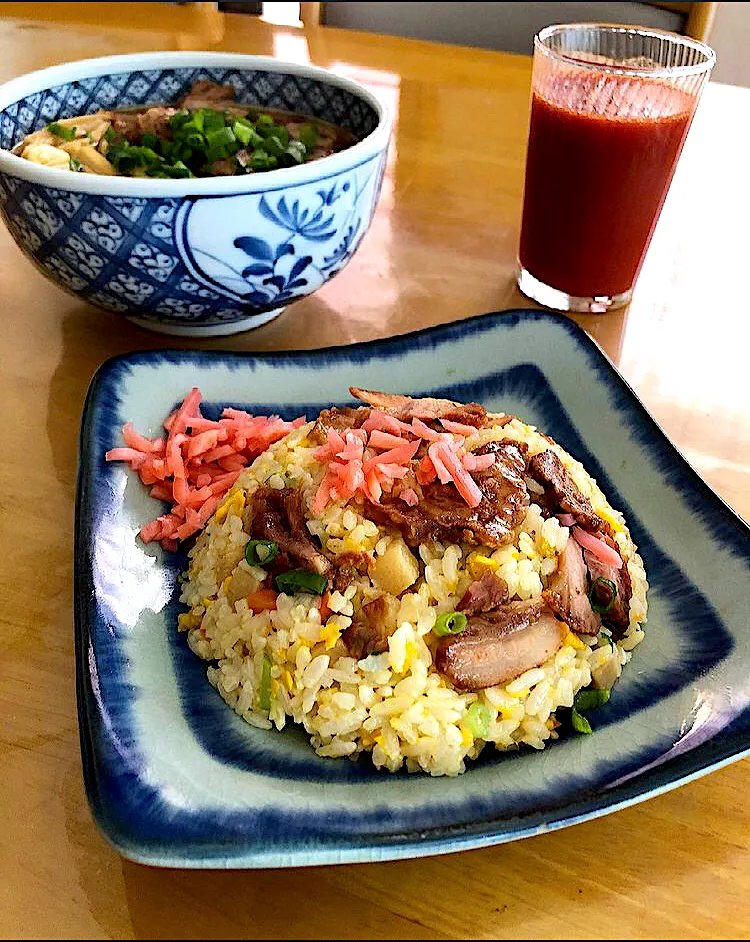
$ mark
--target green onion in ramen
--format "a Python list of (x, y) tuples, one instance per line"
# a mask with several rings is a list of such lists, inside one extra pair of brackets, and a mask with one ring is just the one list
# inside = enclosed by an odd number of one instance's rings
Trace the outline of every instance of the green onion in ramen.
[(324, 157), (352, 145), (356, 140), (350, 132), (323, 121), (310, 119), (302, 115), (234, 103), (235, 88), (199, 80), (175, 106), (158, 105), (118, 111), (105, 111), (53, 121), (41, 130), (28, 135), (14, 149), (14, 153), (29, 161), (52, 167), (95, 174), (167, 179), (248, 174), (294, 166)]

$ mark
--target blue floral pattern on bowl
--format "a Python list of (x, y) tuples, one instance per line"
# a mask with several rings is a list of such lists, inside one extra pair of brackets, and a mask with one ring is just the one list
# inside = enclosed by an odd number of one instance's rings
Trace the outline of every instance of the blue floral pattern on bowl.
[[(175, 229), (178, 251), (194, 278), (209, 289), (260, 308), (275, 307), (316, 289), (343, 268), (356, 250), (372, 215), (382, 179), (383, 158), (327, 180), (317, 189), (304, 184), (275, 192), (184, 201), (177, 214)], [(252, 234), (247, 232), (247, 218), (254, 220)]]
[[(263, 323), (291, 302), (315, 290), (343, 268), (355, 252), (369, 226), (378, 199), (385, 166), (387, 135), (382, 146), (335, 164), (328, 160), (309, 165), (320, 169), (300, 181), (282, 171), (272, 186), (264, 175), (249, 175), (241, 192), (222, 193), (221, 180), (210, 195), (159, 196), (120, 196), (76, 191), (45, 185), (0, 170), (0, 211), (16, 242), (43, 273), (67, 290), (95, 304), (158, 330), (191, 334), (226, 333)], [(7, 149), (50, 121), (100, 109), (175, 101), (199, 78), (235, 86), (240, 102), (301, 112), (341, 125), (363, 140), (379, 125), (376, 108), (349, 90), (308, 75), (258, 69), (196, 67), (133, 70), (70, 81), (24, 97), (0, 109), (0, 147)]]

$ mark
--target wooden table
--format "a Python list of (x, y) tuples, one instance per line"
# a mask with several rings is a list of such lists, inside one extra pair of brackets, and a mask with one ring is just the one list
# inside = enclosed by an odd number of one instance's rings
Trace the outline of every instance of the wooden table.
[[(0, 394), (5, 416), (0, 476), (4, 612), (2, 618), (2, 828), (0, 832), (0, 934), (30, 938), (337, 938), (686, 938), (748, 937), (750, 925), (750, 766), (746, 760), (644, 804), (591, 823), (509, 845), (428, 859), (368, 865), (257, 872), (191, 872), (152, 869), (122, 860), (94, 827), (85, 798), (79, 754), (73, 667), (72, 556), (78, 425), (87, 385), (98, 364), (115, 353), (162, 346), (164, 340), (76, 301), (47, 282), (27, 263), (4, 228), (1, 232)], [(311, 61), (355, 77), (388, 98), (398, 115), (388, 174), (373, 226), (350, 266), (328, 286), (253, 333), (202, 343), (204, 349), (264, 350), (343, 343), (392, 334), (489, 311), (528, 304), (514, 286), (531, 61), (521, 57), (332, 30), (279, 28), (239, 15), (216, 21), (182, 20), (180, 8), (141, 3), (76, 5), (91, 8), (127, 10), (128, 28), (0, 19), (0, 75), (3, 79), (66, 59), (158, 48), (215, 48)], [(750, 90), (709, 85), (629, 310), (576, 319), (600, 342), (690, 462), (738, 512), (750, 518), (750, 442), (747, 155), (750, 151)]]

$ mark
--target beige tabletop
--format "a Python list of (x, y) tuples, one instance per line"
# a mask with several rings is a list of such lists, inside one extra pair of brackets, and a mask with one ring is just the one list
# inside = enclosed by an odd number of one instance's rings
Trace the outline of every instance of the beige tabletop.
[[(58, 291), (30, 265), (4, 228), (0, 232), (0, 394), (4, 415), (0, 470), (4, 613), (0, 619), (3, 795), (0, 834), (0, 936), (35, 938), (457, 938), (730, 938), (750, 935), (750, 765), (744, 760), (661, 797), (588, 824), (498, 847), (418, 860), (295, 870), (208, 872), (153, 869), (124, 860), (106, 843), (92, 821), (82, 782), (74, 683), (72, 551), (78, 428), (86, 389), (95, 369), (111, 354), (164, 346), (164, 340)], [(0, 19), (0, 79), (69, 59), (139, 50), (211, 48), (309, 61), (359, 79), (392, 103), (397, 122), (385, 185), (371, 230), (350, 265), (334, 281), (255, 332), (201, 343), (203, 349), (261, 350), (334, 345), (378, 337), (514, 306), (529, 306), (514, 286), (530, 77), (529, 58), (327, 29), (280, 28), (243, 16), (217, 16), (202, 4), (0, 4), (0, 13), (37, 19)], [(750, 151), (750, 90), (710, 84), (700, 107), (631, 305), (620, 313), (575, 318), (597, 339), (690, 463), (737, 512), (750, 519), (750, 286), (748, 155)], [(169, 338), (171, 347), (196, 345)]]

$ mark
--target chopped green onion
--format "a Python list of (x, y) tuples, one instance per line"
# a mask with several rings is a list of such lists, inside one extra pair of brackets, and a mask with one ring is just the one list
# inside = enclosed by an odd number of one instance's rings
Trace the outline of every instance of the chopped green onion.
[(185, 149), (201, 151), (206, 149), (206, 141), (203, 135), (197, 132), (192, 132), (184, 137), (184, 146), (183, 150)]
[(193, 175), (189, 168), (181, 161), (177, 161), (171, 165), (165, 166), (159, 170), (165, 177), (174, 179), (191, 178)]
[(57, 122), (52, 122), (47, 125), (47, 130), (56, 136), (61, 138), (66, 141), (71, 141), (75, 139), (76, 135), (76, 128), (73, 126), (64, 126)]
[(303, 592), (320, 595), (326, 590), (328, 581), (325, 576), (302, 569), (295, 569), (277, 576), (275, 581), (278, 591), (290, 595)]
[(249, 165), (252, 170), (267, 170), (274, 169), (278, 166), (278, 162), (277, 158), (261, 150), (255, 150), (250, 158)]
[(475, 702), (469, 708), (466, 715), (466, 722), (469, 729), (475, 738), (484, 738), (488, 735), (492, 712), (486, 704)]
[(107, 152), (107, 157), (116, 169), (121, 172), (126, 172), (135, 168), (153, 168), (165, 166), (164, 158), (151, 148), (137, 145), (131, 145), (127, 140), (109, 145)]
[(140, 152), (140, 158), (144, 165), (148, 165), (157, 164), (163, 161), (163, 158), (150, 147), (146, 146), (142, 146), (139, 148)]
[(278, 544), (270, 540), (250, 540), (245, 547), (245, 558), (249, 565), (258, 566), (264, 566), (270, 563), (278, 556), (279, 550)]
[[(186, 124), (192, 120), (195, 120), (196, 115), (200, 114), (200, 112), (195, 112), (191, 113), (185, 112), (178, 112), (168, 118), (168, 122), (172, 130), (175, 131), (181, 129)], [(200, 120), (202, 121), (202, 116)]]
[(201, 134), (205, 133), (205, 113), (202, 111), (194, 111), (189, 113), (188, 119), (181, 127), (181, 132), (187, 134), (196, 133)]
[(192, 158), (195, 153), (199, 154), (199, 159), (202, 163), (203, 157), (203, 152), (205, 149), (205, 142), (202, 141), (199, 147), (195, 150), (190, 146), (176, 143), (168, 150), (165, 148), (162, 149), (165, 159), (169, 162), (175, 163), (180, 161), (187, 164)]
[(210, 148), (206, 153), (206, 165), (210, 167), (214, 163), (228, 158), (230, 155), (226, 147), (220, 147), (218, 148)]
[(433, 631), (435, 635), (442, 636), (453, 635), (458, 634), (464, 631), (468, 624), (468, 619), (462, 612), (453, 612), (440, 615), (437, 617)]
[(572, 726), (578, 733), (590, 734), (592, 729), (588, 719), (581, 714), (595, 709), (609, 701), (610, 693), (609, 689), (600, 689), (589, 687), (581, 690), (575, 695), (571, 717)]
[(82, 170), (83, 164), (75, 158), (70, 157), (69, 162), (71, 172), (72, 171), (78, 172)]
[(255, 130), (253, 126), (244, 119), (238, 117), (232, 125), (232, 130), (237, 140), (245, 146), (251, 146), (256, 147), (262, 143), (263, 139)]
[(299, 139), (305, 146), (308, 151), (312, 149), (317, 142), (320, 135), (317, 127), (313, 124), (304, 124), (299, 131)]
[(587, 712), (604, 704), (610, 699), (610, 691), (607, 689), (600, 689), (589, 687), (581, 690), (575, 695), (573, 707), (580, 712)]
[(614, 606), (617, 595), (617, 588), (614, 582), (608, 579), (601, 577), (597, 577), (593, 582), (589, 594), (589, 599), (593, 610), (600, 614), (607, 614)]
[(207, 109), (202, 109), (203, 121), (203, 132), (207, 137), (212, 133), (219, 131), (226, 126), (226, 118), (223, 112)]
[(253, 130), (235, 122), (232, 127), (233, 132), (236, 140), (240, 142), (244, 147), (249, 145), (253, 135)]
[(303, 162), (307, 152), (304, 144), (299, 141), (290, 141), (282, 158), (286, 157), (290, 158), (293, 163), (301, 164)]
[(270, 711), (272, 678), (272, 662), (268, 655), (264, 654), (263, 656), (261, 678), (258, 694), (258, 706), (261, 711), (266, 712)]
[(235, 136), (231, 128), (224, 126), (216, 131), (206, 132), (206, 139), (210, 148), (227, 147), (235, 143)]
[(278, 134), (279, 130), (282, 126), (275, 123), (275, 121), (269, 115), (261, 115), (258, 119), (255, 125), (256, 132), (260, 137), (265, 139)]
[(275, 134), (270, 136), (264, 141), (263, 148), (266, 152), (275, 157), (278, 158), (285, 152), (285, 146)]
[[(169, 139), (152, 131), (147, 132), (136, 142), (132, 143), (110, 127), (104, 135), (105, 144), (102, 149), (118, 174), (138, 175), (164, 179), (185, 178), (209, 174), (220, 169), (211, 166), (220, 161), (231, 161), (234, 173), (265, 171), (302, 164), (309, 158), (311, 149), (320, 139), (319, 127), (313, 122), (298, 126), (292, 138), (288, 127), (267, 113), (248, 113), (247, 117), (209, 108), (181, 111), (169, 117)], [(72, 140), (80, 135), (75, 128), (53, 122), (48, 125), (50, 132), (65, 140)], [(71, 161), (71, 169), (86, 169)]]

